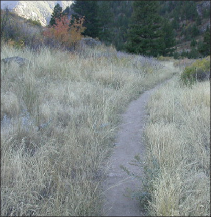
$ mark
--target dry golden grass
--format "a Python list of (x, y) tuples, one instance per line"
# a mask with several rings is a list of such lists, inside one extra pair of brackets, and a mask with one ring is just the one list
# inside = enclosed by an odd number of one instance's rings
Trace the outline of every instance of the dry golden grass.
[(147, 106), (149, 113), (149, 119), (145, 129), (145, 137), (147, 144), (146, 168), (153, 170), (159, 169), (155, 179), (149, 180), (152, 184), (148, 190), (151, 195), (151, 201), (149, 207), (149, 214), (153, 216), (210, 216), (210, 82), (197, 83), (190, 88), (180, 85), (179, 78), (175, 77), (167, 84), (158, 90), (151, 98)]
[(180, 69), (184, 70), (185, 67), (189, 66), (194, 62), (197, 60), (193, 59), (184, 58), (182, 59), (178, 59), (180, 60), (176, 59), (172, 60), (174, 61), (174, 65), (175, 67), (179, 67)]
[(2, 193), (1, 198), (1, 207), (2, 215), (16, 215), (21, 216), (34, 215), (39, 216), (100, 215), (101, 200), (100, 195), (100, 183), (103, 179), (105, 161), (113, 147), (116, 130), (119, 122), (119, 115), (124, 109), (127, 104), (145, 90), (166, 79), (172, 77), (174, 72), (167, 66), (161, 69), (160, 63), (151, 59), (146, 63), (145, 59), (137, 61), (138, 56), (124, 54), (119, 58), (114, 48), (101, 47), (94, 49), (87, 49), (78, 54), (43, 48), (38, 52), (33, 52), (26, 48), (21, 50), (2, 44), (2, 58), (14, 56), (19, 56), (31, 60), (31, 66), (20, 68), (15, 63), (10, 66), (2, 65), (1, 72), (2, 79), (1, 100), (1, 178)]

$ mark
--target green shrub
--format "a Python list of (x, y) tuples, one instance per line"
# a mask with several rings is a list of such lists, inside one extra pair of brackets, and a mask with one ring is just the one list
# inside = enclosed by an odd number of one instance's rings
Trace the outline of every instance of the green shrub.
[(190, 59), (195, 59), (200, 57), (201, 56), (198, 50), (192, 47), (191, 51), (189, 53), (188, 51), (187, 57)]
[(175, 60), (176, 59), (179, 59), (179, 55), (180, 56), (178, 52), (174, 52), (173, 56)]
[(32, 24), (33, 25), (37, 26), (41, 26), (41, 24), (39, 20), (36, 20), (28, 19), (28, 22)]
[(181, 79), (184, 84), (192, 84), (197, 81), (202, 81), (206, 80), (210, 78), (210, 57), (205, 57), (207, 58), (197, 60), (191, 65), (185, 68), (182, 74), (181, 75)]
[(195, 47), (197, 44), (197, 42), (194, 38), (191, 42), (190, 46), (193, 47)]

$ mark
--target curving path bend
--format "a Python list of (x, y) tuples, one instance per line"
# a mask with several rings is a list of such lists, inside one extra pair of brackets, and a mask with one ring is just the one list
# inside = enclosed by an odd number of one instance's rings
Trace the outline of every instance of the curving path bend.
[[(140, 205), (138, 201), (134, 200), (127, 196), (127, 189), (133, 190), (140, 189), (141, 182), (128, 176), (127, 173), (120, 168), (120, 165), (122, 165), (129, 169), (130, 171), (143, 176), (143, 171), (139, 168), (130, 164), (134, 157), (137, 153), (140, 157), (144, 156), (145, 148), (141, 138), (143, 134), (144, 125), (146, 121), (147, 113), (145, 107), (148, 101), (151, 94), (162, 85), (168, 81), (168, 80), (164, 82), (149, 90), (144, 92), (137, 100), (131, 102), (125, 113), (122, 116), (122, 123), (119, 130), (116, 141), (116, 145), (112, 154), (110, 158), (109, 163), (110, 167), (106, 178), (103, 184), (103, 187), (105, 199), (103, 207), (103, 216), (144, 216), (140, 209)], [(171, 66), (171, 71), (173, 68)]]

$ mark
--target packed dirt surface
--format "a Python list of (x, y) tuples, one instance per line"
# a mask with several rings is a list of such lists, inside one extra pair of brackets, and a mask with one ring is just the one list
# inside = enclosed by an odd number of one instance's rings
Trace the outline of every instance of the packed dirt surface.
[(141, 184), (140, 180), (135, 179), (129, 176), (120, 166), (122, 165), (126, 167), (129, 171), (139, 175), (143, 177), (143, 172), (140, 167), (135, 166), (130, 164), (134, 160), (134, 156), (138, 155), (142, 158), (145, 153), (145, 147), (142, 141), (143, 131), (144, 125), (146, 121), (147, 113), (145, 107), (150, 96), (153, 92), (163, 84), (167, 82), (167, 81), (152, 89), (144, 92), (139, 98), (131, 103), (124, 114), (122, 116), (122, 123), (119, 130), (116, 141), (116, 145), (109, 161), (110, 167), (107, 176), (106, 180), (104, 182), (103, 186), (105, 198), (105, 202), (103, 208), (103, 216), (145, 216), (140, 209), (140, 205), (139, 201), (132, 198), (128, 196), (128, 191), (137, 191), (141, 188)]

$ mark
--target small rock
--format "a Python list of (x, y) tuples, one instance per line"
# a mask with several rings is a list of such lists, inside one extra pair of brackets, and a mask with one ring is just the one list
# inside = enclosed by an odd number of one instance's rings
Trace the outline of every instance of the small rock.
[(25, 65), (30, 64), (30, 61), (24, 58), (23, 58), (16, 56), (14, 57), (10, 57), (2, 59), (2, 61), (4, 64), (8, 64), (9, 65), (13, 62), (17, 63), (20, 67), (24, 66)]

